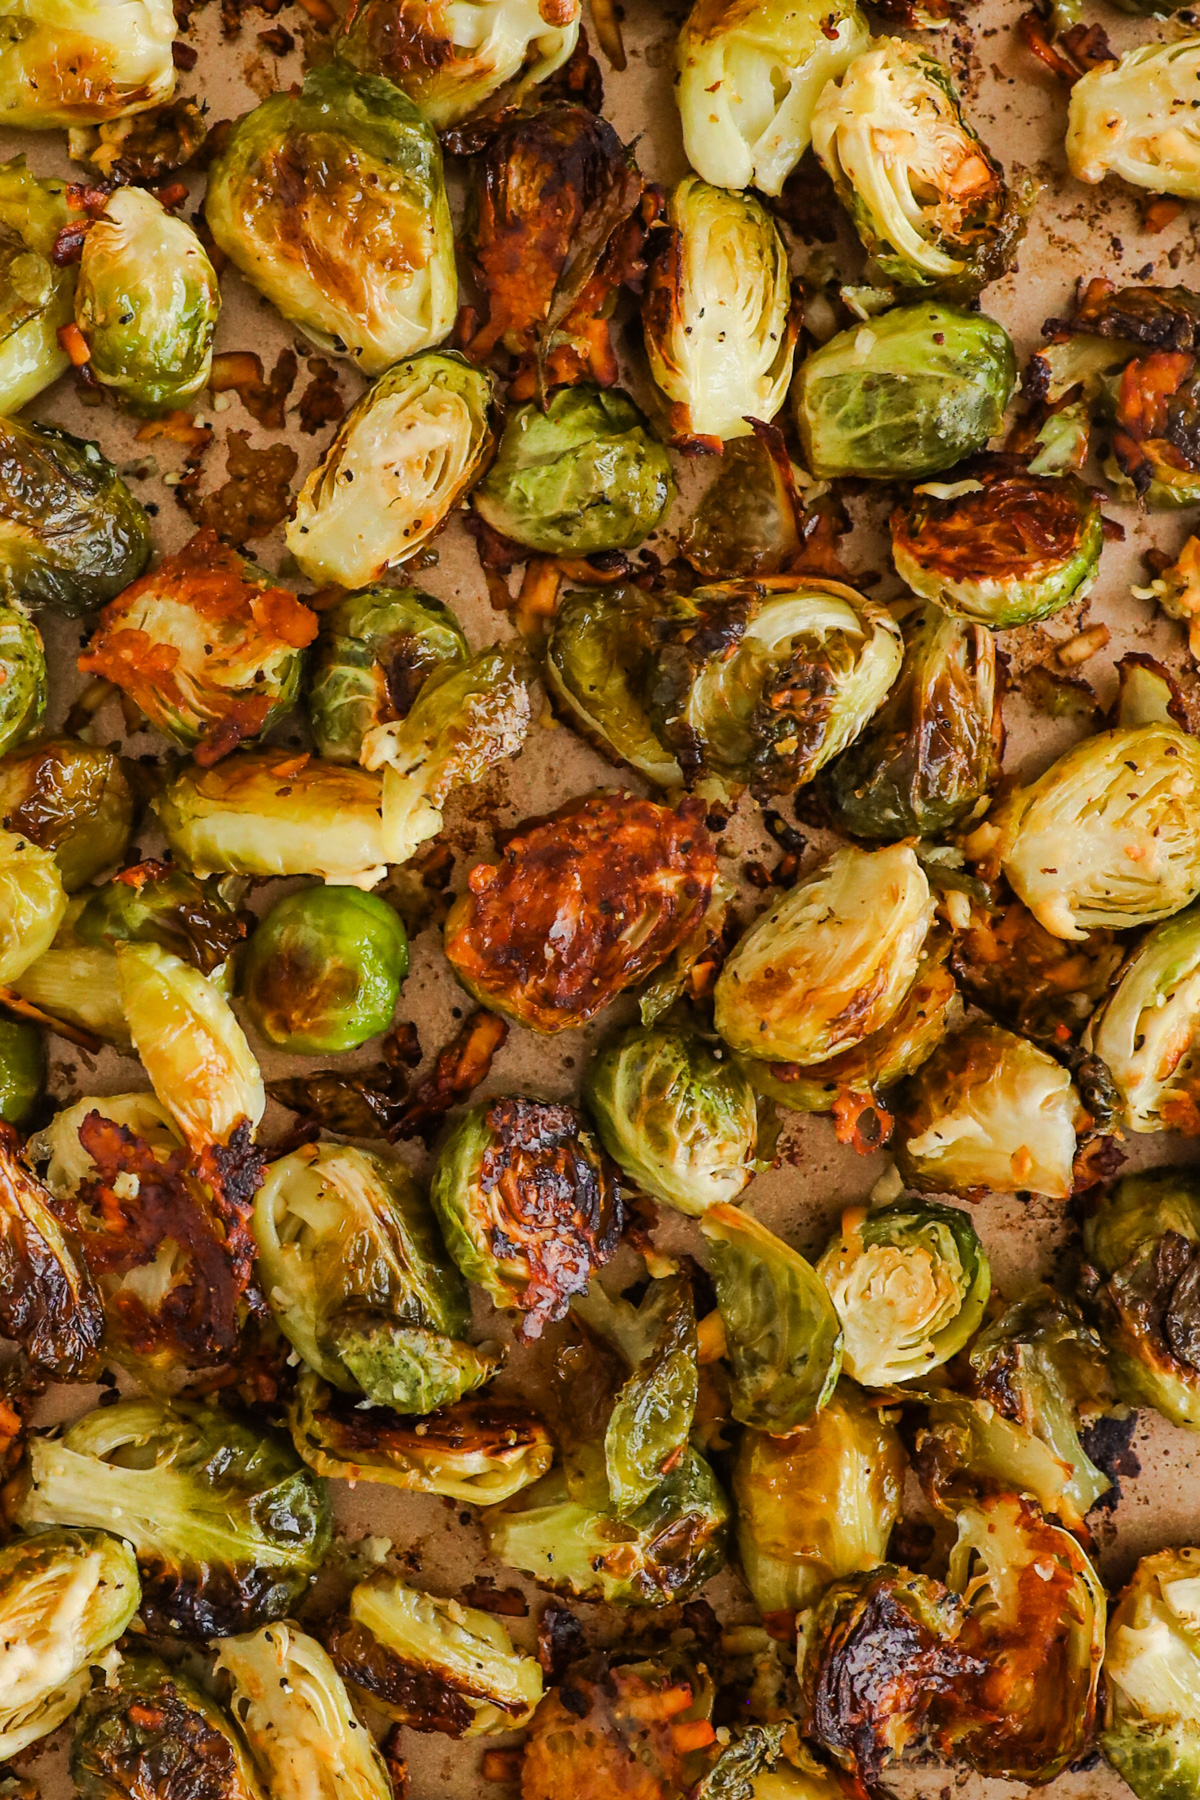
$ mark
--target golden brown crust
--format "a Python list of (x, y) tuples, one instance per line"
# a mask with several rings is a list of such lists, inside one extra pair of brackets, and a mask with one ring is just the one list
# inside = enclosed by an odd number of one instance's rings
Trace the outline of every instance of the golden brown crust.
[(1083, 530), (1078, 491), (1059, 482), (1027, 474), (1018, 467), (998, 463), (972, 476), (983, 484), (980, 490), (949, 499), (918, 496), (916, 505), (898, 508), (891, 520), (893, 545), (928, 569), (952, 581), (1019, 576), (1071, 558), (1078, 551)]

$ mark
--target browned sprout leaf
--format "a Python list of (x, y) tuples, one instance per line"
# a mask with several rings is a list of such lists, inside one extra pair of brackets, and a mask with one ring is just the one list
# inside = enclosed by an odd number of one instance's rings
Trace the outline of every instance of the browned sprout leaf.
[[(17, 1341), (34, 1367), (65, 1380), (83, 1378), (94, 1371), (103, 1335), (104, 1318), (97, 1289), (57, 1217), (53, 1198), (20, 1159), (20, 1137), (9, 1125), (0, 1125), (0, 1334)], [(13, 1424), (9, 1418), (0, 1418), (0, 1433)]]
[(1052, 936), (1019, 900), (1006, 893), (991, 904), (974, 904), (968, 926), (956, 938), (951, 961), (963, 995), (1013, 1028), (1031, 1037), (1063, 1044), (1073, 1040), (1087, 1021), (1124, 957), (1117, 935), (1108, 930), (1093, 930), (1081, 941), (1068, 941)]
[(391, 1142), (419, 1137), (429, 1144), (440, 1129), (449, 1111), (467, 1098), (487, 1078), (494, 1056), (508, 1038), (509, 1028), (505, 1021), (492, 1013), (480, 1009), (469, 1017), (451, 1042), (440, 1051), (433, 1070), (418, 1086), (388, 1133)]
[(207, 129), (201, 109), (194, 99), (179, 97), (167, 104), (107, 121), (99, 126), (82, 159), (100, 171), (101, 175), (115, 182), (152, 183), (190, 163), (205, 143)]
[(323, 357), (315, 356), (306, 360), (310, 379), (301, 396), (296, 409), (302, 432), (308, 435), (314, 435), (326, 427), (339, 423), (345, 413), (346, 407), (339, 387), (337, 371), (332, 363)]

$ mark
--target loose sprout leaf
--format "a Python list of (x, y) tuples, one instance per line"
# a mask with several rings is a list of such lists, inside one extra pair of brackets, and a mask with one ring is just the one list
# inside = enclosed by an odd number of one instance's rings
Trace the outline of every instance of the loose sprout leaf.
[(100, 1298), (77, 1242), (63, 1227), (50, 1192), (37, 1180), (21, 1158), (19, 1138), (10, 1125), (0, 1126), (0, 1327), (5, 1337), (16, 1340), (33, 1366), (65, 1380), (78, 1379), (94, 1372), (105, 1324)]

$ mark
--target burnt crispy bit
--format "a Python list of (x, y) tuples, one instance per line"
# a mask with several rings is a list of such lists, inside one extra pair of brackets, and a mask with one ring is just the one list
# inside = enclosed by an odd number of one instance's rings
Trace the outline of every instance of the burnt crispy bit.
[(543, 1607), (538, 1626), (537, 1655), (548, 1684), (557, 1685), (562, 1683), (571, 1665), (581, 1659), (585, 1653), (586, 1645), (583, 1629), (578, 1619), (570, 1609), (557, 1600), (551, 1600)]
[(177, 500), (198, 526), (211, 528), (224, 540), (237, 546), (266, 535), (288, 517), (291, 503), (291, 482), (299, 465), (298, 453), (289, 445), (280, 443), (261, 448), (251, 446), (248, 431), (229, 431), (226, 442), (226, 481), (213, 491), (203, 494), (181, 482), (176, 491)]
[[(203, 147), (208, 132), (202, 111), (194, 99), (179, 97), (164, 105), (103, 122), (97, 129), (96, 141), (87, 151), (86, 160), (106, 178), (122, 183), (151, 183), (188, 165)], [(187, 69), (195, 65), (195, 52), (188, 63), (186, 56), (189, 46), (176, 45), (175, 50), (185, 52), (185, 61), (176, 65)]]
[(893, 514), (891, 524), (894, 546), (946, 580), (983, 579), (993, 575), (1014, 579), (1034, 575), (1048, 563), (1065, 562), (1079, 551), (1086, 524), (1075, 485), (1032, 476), (1013, 458), (996, 456), (965, 466), (961, 475), (980, 484), (975, 491), (945, 499), (923, 496), (920, 506), (902, 505)]
[(264, 428), (280, 432), (285, 426), (285, 405), (296, 380), (298, 364), (295, 352), (286, 347), (280, 351), (270, 377), (266, 379), (261, 358), (253, 352), (225, 352), (214, 356), (208, 385), (213, 393), (235, 391), (247, 411)]
[(55, 1214), (53, 1198), (20, 1159), (20, 1140), (10, 1125), (0, 1124), (0, 1335), (18, 1341), (32, 1366), (66, 1380), (87, 1376), (95, 1366), (103, 1334), (103, 1313), (96, 1287)]
[(342, 1615), (331, 1621), (325, 1632), (325, 1644), (340, 1676), (393, 1711), (402, 1713), (409, 1728), (425, 1733), (439, 1732), (452, 1737), (462, 1737), (473, 1722), (474, 1712), (468, 1701), (472, 1692), (489, 1699), (487, 1689), (451, 1686), (442, 1671), (405, 1658), (381, 1643), (367, 1627)]
[(663, 1800), (691, 1790), (704, 1773), (715, 1733), (706, 1720), (689, 1718), (695, 1697), (690, 1683), (653, 1662), (609, 1669), (601, 1658), (571, 1671), (569, 1681), (545, 1694), (530, 1726), (522, 1773), (522, 1800), (575, 1800), (584, 1795), (603, 1795), (612, 1800)]
[(388, 1131), (389, 1138), (394, 1141), (420, 1137), (428, 1144), (440, 1129), (450, 1109), (467, 1098), (487, 1078), (494, 1056), (508, 1037), (508, 1025), (495, 1014), (481, 1010), (470, 1015), (450, 1044), (440, 1050), (433, 1071), (418, 1086)]
[(1088, 281), (1069, 319), (1048, 319), (1043, 327), (1043, 336), (1082, 333), (1127, 340), (1151, 349), (1185, 351), (1200, 349), (1200, 294), (1181, 286), (1165, 287), (1146, 285), (1120, 288), (1102, 277)]

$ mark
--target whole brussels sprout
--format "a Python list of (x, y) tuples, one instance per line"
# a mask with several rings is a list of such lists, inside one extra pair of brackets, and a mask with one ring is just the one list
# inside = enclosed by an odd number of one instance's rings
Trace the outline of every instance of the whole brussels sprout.
[(16, 608), (0, 604), (0, 754), (8, 750), (37, 728), (44, 714), (47, 694), (46, 658), (42, 637), (35, 624)]
[(604, 1147), (623, 1172), (645, 1192), (687, 1214), (700, 1217), (716, 1201), (733, 1201), (753, 1176), (758, 1123), (755, 1093), (745, 1074), (729, 1056), (722, 1057), (692, 1032), (666, 1026), (657, 1028), (634, 1027), (603, 1048), (587, 1067), (582, 1092)]
[(353, 1049), (390, 1026), (401, 986), (408, 969), (408, 944), (403, 924), (393, 908), (374, 895), (353, 889), (322, 886), (302, 890), (279, 899), (259, 924), (251, 940), (242, 969), (241, 992), (257, 1032), (272, 1045), (291, 1054), (320, 1055)]
[(790, 890), (752, 925), (725, 963), (715, 989), (715, 1022), (718, 1033), (732, 1048), (758, 1059), (812, 1066), (858, 1044), (891, 1021), (914, 983), (935, 905), (923, 870), (909, 844), (869, 851), (844, 846)]
[[(341, 59), (309, 71), (300, 90), (275, 93), (236, 122), (209, 170), (204, 213), (216, 244), (252, 284), (323, 349), (350, 355), (367, 375), (375, 375), (448, 335), (456, 314), (457, 294), (452, 228), (437, 137), (415, 106), (390, 80), (354, 71)], [(340, 584), (355, 587), (372, 575)]]
[(919, 45), (889, 36), (866, 47), (820, 91), (811, 119), (812, 144), (874, 263), (888, 280), (902, 286), (932, 289), (954, 299), (968, 300), (1011, 267), (1036, 190), (1025, 183), (1010, 191), (1002, 168), (963, 117), (958, 93), (947, 69)]
[(1123, 1122), (1137, 1134), (1173, 1130), (1189, 1137), (1200, 1136), (1200, 1085), (1197, 1078), (1196, 1047), (1200, 1032), (1200, 904), (1196, 903), (1152, 929), (1122, 967), (1115, 985), (1090, 1021), (1083, 1038), (1083, 1048), (1103, 1060), (1121, 1097)]
[(868, 25), (851, 0), (826, 10), (808, 0), (759, 0), (733, 9), (717, 0), (697, 0), (678, 35), (676, 91), (688, 164), (707, 182), (736, 189), (753, 188), (775, 197), (810, 144), (813, 110), (826, 82), (838, 76), (871, 39)]
[(439, 1155), (429, 1195), (451, 1255), (464, 1276), (482, 1286), (498, 1306), (518, 1310), (517, 1336), (528, 1342), (540, 1336), (545, 1324), (564, 1317), (572, 1295), (585, 1289), (594, 1271), (611, 1260), (625, 1222), (618, 1177), (574, 1108), (512, 1096), (476, 1105), (454, 1126)]
[(958, 1208), (901, 1204), (866, 1213), (853, 1207), (843, 1215), (842, 1228), (817, 1264), (817, 1273), (828, 1288), (844, 1334), (843, 1371), (865, 1387), (882, 1388), (918, 1378), (947, 1362), (967, 1345), (983, 1319), (991, 1284), (988, 1260), (968, 1215)]
[(93, 222), (84, 241), (75, 298), (75, 320), (90, 352), (88, 367), (100, 384), (110, 388), (136, 413), (151, 415), (178, 408), (207, 385), (211, 371), (213, 338), (220, 309), (220, 292), (216, 274), (192, 226), (171, 214), (145, 188), (120, 187), (109, 197), (103, 213)]
[(842, 1333), (829, 1293), (807, 1260), (757, 1221), (722, 1202), (705, 1213), (700, 1227), (712, 1259), (712, 1274), (732, 1372), (731, 1412), (740, 1423), (783, 1437), (791, 1434), (827, 1403), (834, 1390), (842, 1364)]
[(125, 942), (159, 944), (207, 976), (226, 996), (232, 989), (232, 960), (246, 933), (245, 919), (222, 895), (216, 880), (201, 881), (162, 862), (146, 862), (125, 870), (89, 895), (74, 920), (75, 935), (81, 944), (111, 950)]
[[(146, 568), (152, 549), (150, 522), (144, 510), (98, 446), (52, 427), (13, 419), (0, 419), (0, 587), (8, 599), (28, 607), (47, 607), (73, 618), (116, 596)], [(3, 349), (0, 345), (0, 397), (3, 392)]]
[(823, 784), (839, 823), (856, 836), (870, 839), (938, 836), (966, 819), (999, 777), (1004, 735), (994, 639), (984, 626), (962, 623), (932, 606), (921, 608), (906, 625), (902, 671), (884, 702), (829, 769)]
[(662, 615), (652, 600), (640, 588), (621, 586), (573, 589), (564, 596), (552, 623), (546, 649), (544, 677), (548, 691), (570, 724), (605, 757), (627, 764), (661, 788), (679, 787), (684, 779), (680, 764), (658, 735), (645, 698), (657, 649), (654, 627)]
[(409, 0), (400, 14), (385, 0), (352, 0), (336, 45), (337, 58), (359, 71), (386, 77), (404, 91), (439, 132), (492, 104), (489, 111), (517, 106), (569, 59), (578, 41), (580, 12), (578, 0), (560, 0), (556, 5), (518, 0), (455, 0), (454, 8), (444, 0)]
[(67, 899), (53, 855), (8, 829), (0, 829), (0, 986), (8, 986), (20, 977), (50, 946), (67, 910)]
[(900, 1508), (907, 1460), (892, 1415), (875, 1409), (847, 1382), (841, 1381), (826, 1405), (786, 1438), (759, 1431), (745, 1431), (738, 1448), (732, 1483), (737, 1517), (738, 1549), (745, 1579), (763, 1616), (804, 1609), (816, 1602), (829, 1583), (873, 1568), (883, 1560)]
[(467, 641), (455, 617), (443, 604), (417, 588), (374, 585), (345, 596), (321, 616), (320, 628), (313, 652), (307, 699), (308, 717), (320, 756), (335, 762), (358, 763), (364, 737), (373, 727), (407, 717), (425, 680), (441, 667), (460, 668), (469, 658)]
[(91, 1664), (100, 1662), (139, 1608), (140, 1588), (136, 1562), (125, 1543), (98, 1530), (52, 1530), (14, 1539), (0, 1549), (0, 1756), (5, 1762), (56, 1729), (73, 1712), (91, 1685)]
[(1200, 164), (1190, 128), (1181, 130), (1178, 122), (1194, 94), (1200, 63), (1200, 36), (1193, 33), (1173, 41), (1138, 44), (1115, 62), (1108, 60), (1089, 70), (1071, 88), (1065, 149), (1070, 172), (1080, 181), (1094, 185), (1112, 174), (1134, 186), (1187, 199), (1200, 198)]
[[(58, 331), (72, 322), (75, 268), (58, 266), (52, 255), (59, 232), (69, 221), (65, 182), (33, 176), (21, 155), (0, 164), (0, 415), (15, 414), (67, 369), (70, 362), (58, 338)], [(0, 72), (10, 50), (0, 51)], [(0, 108), (4, 90), (0, 84)]]
[(845, 477), (888, 480), (931, 476), (978, 452), (999, 429), (1016, 381), (1016, 356), (1006, 331), (989, 317), (944, 304), (924, 302), (895, 308), (833, 337), (801, 362), (794, 389), (796, 419), (806, 463), (818, 479)]
[(28, 128), (72, 127), (98, 123), (153, 107), (172, 98), (175, 80), (172, 46), (177, 24), (169, 0), (71, 0), (69, 5), (52, 4), (52, 0), (13, 0), (6, 12), (11, 21), (0, 57), (0, 124)]
[(323, 456), (302, 487), (285, 534), (287, 545), (306, 576), (316, 584), (354, 588), (379, 579), (388, 568), (409, 558), (436, 531), (479, 474), (493, 443), (490, 417), (495, 395), (494, 378), (451, 352), (429, 351), (396, 363), (352, 408)]
[(46, 1070), (46, 1049), (41, 1032), (32, 1025), (4, 1019), (0, 1021), (0, 1120), (18, 1126), (28, 1118), (43, 1090)]
[(1195, 1599), (1200, 1571), (1200, 1549), (1168, 1548), (1141, 1558), (1109, 1621), (1103, 1666), (1106, 1700), (1099, 1745), (1108, 1760), (1140, 1800), (1164, 1800), (1173, 1793), (1183, 1797), (1195, 1792), (1200, 1779), (1200, 1620)]
[(65, 890), (72, 894), (121, 860), (132, 835), (136, 813), (133, 791), (122, 759), (110, 750), (67, 738), (36, 740), (8, 753), (0, 762), (0, 816), (6, 825), (53, 855)]
[(212, 1800), (262, 1800), (255, 1773), (234, 1727), (208, 1695), (181, 1671), (169, 1669), (159, 1658), (140, 1650), (122, 1657), (119, 1672), (93, 1687), (76, 1716), (69, 1767), (80, 1800), (138, 1800), (141, 1795), (202, 1794)]
[(142, 1575), (142, 1616), (167, 1632), (208, 1639), (285, 1615), (308, 1586), (328, 1550), (331, 1532), (329, 1505), (323, 1483), (313, 1479), (286, 1444), (210, 1404), (128, 1398), (84, 1415), (59, 1437), (30, 1440), (28, 1465), (13, 1489), (9, 1511), (21, 1526), (74, 1524), (118, 1533), (133, 1547)]
[(888, 610), (840, 583), (799, 574), (698, 588), (688, 600), (679, 602), (659, 634), (661, 643), (647, 694), (659, 733), (675, 750), (686, 774), (747, 783), (759, 792), (786, 791), (809, 781), (854, 739), (885, 698), (902, 665), (901, 630)]
[(62, 1380), (85, 1379), (95, 1373), (105, 1325), (99, 1292), (91, 1278), (74, 1233), (64, 1227), (55, 1204), (55, 1195), (36, 1179), (21, 1152), (20, 1139), (9, 1124), (0, 1125), (0, 1332), (19, 1344), (33, 1371)]
[(923, 1192), (947, 1193), (968, 1197), (986, 1192), (1015, 1193), (1028, 1190), (1061, 1200), (1071, 1196), (1077, 1125), (1083, 1109), (1068, 1070), (1026, 1039), (988, 1022), (969, 1023), (947, 1038), (912, 1077), (897, 1099), (893, 1149), (898, 1169), (907, 1184)]
[(675, 442), (715, 445), (750, 434), (749, 417), (768, 423), (781, 409), (787, 396), (799, 319), (792, 306), (787, 247), (769, 211), (749, 193), (735, 193), (688, 175), (673, 189), (650, 258), (642, 310), (646, 351), (651, 374), (668, 403), (668, 422)]
[(419, 1731), (440, 1731), (452, 1737), (471, 1737), (518, 1729), (527, 1724), (542, 1696), (542, 1673), (536, 1659), (514, 1648), (505, 1626), (487, 1612), (416, 1590), (383, 1571), (354, 1587), (345, 1613), (331, 1621), (326, 1634), (332, 1661), (340, 1675), (390, 1718)]
[(126, 1054), (134, 1053), (121, 1001), (115, 953), (109, 948), (85, 945), (77, 938), (74, 927), (88, 903), (87, 892), (70, 898), (61, 922), (50, 944), (11, 984), (14, 992), (37, 1008), (47, 1018), (89, 1033)]
[(1095, 494), (1078, 483), (1037, 476), (999, 457), (966, 472), (966, 479), (947, 484), (949, 492), (919, 490), (893, 513), (890, 521), (893, 560), (900, 578), (915, 592), (945, 611), (994, 629), (1018, 626), (1050, 616), (1089, 592), (1097, 576), (1104, 537), (1103, 521)]
[(624, 392), (580, 385), (556, 389), (544, 409), (534, 400), (518, 407), (508, 416), (495, 460), (472, 494), (472, 506), (493, 529), (510, 539), (543, 554), (583, 556), (602, 551), (636, 548), (658, 524), (674, 492), (669, 458), (638, 408)]

